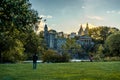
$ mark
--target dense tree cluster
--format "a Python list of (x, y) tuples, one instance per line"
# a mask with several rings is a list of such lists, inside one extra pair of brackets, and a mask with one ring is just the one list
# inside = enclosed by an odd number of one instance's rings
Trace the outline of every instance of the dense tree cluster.
[(33, 28), (34, 25), (38, 20), (39, 19), (37, 11), (31, 9), (31, 5), (29, 1), (27, 0), (0, 0), (0, 62), (15, 62), (21, 60), (22, 60), (29, 54), (24, 54), (27, 53), (38, 53), (40, 48), (40, 41), (41, 41), (38, 36), (34, 33)]
[(116, 36), (114, 35), (119, 33), (119, 29), (118, 29), (114, 27), (100, 26), (98, 27), (97, 27), (90, 29), (89, 34), (93, 39), (95, 43), (94, 47), (93, 47), (89, 53), (92, 54), (95, 60), (104, 60), (104, 58), (109, 57), (113, 57), (117, 56), (118, 57), (120, 53), (117, 46), (119, 46), (119, 44), (116, 45), (116, 42), (119, 43), (119, 38), (118, 40), (119, 36), (115, 37)]
[(98, 27), (92, 28), (89, 30), (89, 34), (93, 39), (96, 43), (104, 44), (105, 41), (108, 36), (113, 33), (118, 31), (120, 30), (114, 27), (100, 26)]
[(116, 33), (110, 35), (107, 39), (105, 43), (105, 47), (108, 51), (109, 49), (109, 54), (105, 54), (107, 55), (114, 56), (119, 56), (120, 58), (120, 32), (116, 32)]

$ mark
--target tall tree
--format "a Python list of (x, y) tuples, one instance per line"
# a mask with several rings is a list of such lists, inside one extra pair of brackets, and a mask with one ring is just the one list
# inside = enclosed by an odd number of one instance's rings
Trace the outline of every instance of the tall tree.
[(113, 28), (105, 26), (98, 26), (100, 27), (96, 27), (89, 30), (89, 34), (96, 42), (100, 44), (104, 44), (105, 41), (108, 36), (113, 33), (119, 31), (119, 29), (113, 27)]
[[(42, 52), (43, 50), (44, 52), (44, 46), (43, 39), (38, 36), (40, 35), (37, 35), (33, 32), (31, 32), (28, 36), (26, 41), (25, 48), (25, 52), (28, 56), (28, 59), (32, 59), (32, 55), (36, 53), (40, 55)], [(42, 46), (42, 47), (41, 48), (41, 46)]]
[(62, 48), (64, 52), (64, 53), (68, 53), (68, 54), (72, 56), (70, 57), (74, 57), (76, 55), (80, 55), (82, 51), (81, 45), (76, 43), (76, 40), (74, 39), (67, 39), (66, 43), (63, 45), (62, 44)]
[(26, 41), (27, 37), (32, 30), (33, 29), (33, 25), (37, 22), (38, 18), (38, 14), (36, 10), (31, 9), (31, 5), (29, 1), (30, 0), (0, 0), (0, 59), (1, 61), (4, 60), (3, 58), (5, 58), (6, 58), (6, 59), (5, 60), (7, 61), (6, 57), (10, 55), (10, 59), (8, 59), (10, 61), (11, 59), (11, 61), (16, 59), (17, 60), (21, 59), (19, 58), (14, 58), (17, 57), (12, 54), (18, 55), (20, 56), (18, 57), (23, 57), (19, 55), (23, 54), (23, 53), (25, 49), (24, 48), (25, 43), (26, 45)]
[(108, 50), (109, 48), (110, 53), (108, 54), (111, 56), (119, 56), (120, 58), (120, 32), (116, 32), (118, 33), (111, 34), (106, 40), (105, 45)]

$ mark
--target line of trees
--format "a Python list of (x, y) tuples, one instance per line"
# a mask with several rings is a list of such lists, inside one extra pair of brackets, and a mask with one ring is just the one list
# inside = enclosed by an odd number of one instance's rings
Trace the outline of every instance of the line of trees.
[[(89, 30), (89, 36), (91, 36), (93, 40), (94, 44), (95, 45), (89, 45), (89, 48), (84, 48), (79, 44), (75, 43), (77, 42), (75, 41), (79, 39), (75, 37), (74, 39), (66, 39), (66, 43), (62, 45), (62, 50), (58, 51), (61, 53), (59, 54), (64, 54), (64, 53), (68, 55), (68, 56), (65, 57), (68, 59), (74, 58), (74, 57), (79, 59), (80, 58), (84, 58), (85, 56), (92, 57), (93, 60), (98, 61), (103, 61), (107, 60), (105, 61), (116, 60), (120, 60), (120, 49), (119, 51), (120, 45), (120, 33), (119, 29), (111, 27), (103, 26), (98, 26), (100, 27), (96, 27)], [(43, 59), (48, 60), (50, 59), (51, 62), (56, 61), (60, 59), (60, 55), (57, 53), (59, 55), (52, 55), (53, 54), (50, 52), (48, 53), (51, 53), (51, 57), (50, 54), (44, 55)], [(84, 55), (84, 52), (89, 53), (86, 55)], [(45, 57), (50, 57), (48, 58)], [(53, 59), (58, 59), (56, 60)], [(51, 61), (52, 60), (54, 61)]]
[(96, 61), (101, 61), (108, 60), (109, 62), (110, 58), (114, 58), (111, 60), (120, 60), (120, 48), (119, 50), (120, 46), (119, 48), (120, 44), (119, 45), (120, 41), (120, 34), (119, 36), (120, 32), (119, 29), (115, 28), (115, 27), (99, 26), (98, 27), (92, 28), (89, 30), (89, 36), (91, 36), (93, 40), (94, 44), (95, 45), (90, 45), (85, 48), (83, 48), (80, 44), (76, 44), (76, 40), (78, 40), (78, 37), (76, 37), (73, 39), (67, 39), (66, 44), (65, 43), (62, 47), (64, 52), (65, 50), (69, 55), (73, 57), (75, 55), (77, 55), (77, 58), (81, 58), (83, 53), (85, 52), (89, 55), (86, 55), (93, 58), (91, 59), (94, 59)]

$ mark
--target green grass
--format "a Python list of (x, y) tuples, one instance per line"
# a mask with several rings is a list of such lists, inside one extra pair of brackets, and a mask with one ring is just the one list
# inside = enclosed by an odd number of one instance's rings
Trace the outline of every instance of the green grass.
[(13, 64), (0, 64), (0, 80), (120, 80), (120, 62), (80, 62), (76, 63), (38, 63), (37, 68), (38, 69), (34, 70), (32, 68), (32, 63)]

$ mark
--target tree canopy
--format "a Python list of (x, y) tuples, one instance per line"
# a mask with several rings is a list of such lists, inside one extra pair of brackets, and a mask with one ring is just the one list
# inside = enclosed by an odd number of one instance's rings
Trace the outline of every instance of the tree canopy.
[[(31, 5), (29, 1), (30, 0), (0, 0), (0, 61), (2, 62), (7, 61), (11, 61), (16, 62), (14, 61), (21, 60), (23, 58), (24, 52), (25, 51), (27, 50), (27, 46), (26, 48), (25, 45), (32, 44), (28, 41), (26, 40), (30, 39), (28, 40), (33, 40), (37, 38), (35, 37), (29, 37), (30, 35), (34, 36), (38, 36), (34, 34), (33, 33), (33, 27), (34, 25), (38, 20), (39, 19), (37, 11), (36, 11), (33, 9), (31, 9)], [(37, 46), (38, 48), (38, 44), (34, 44)], [(38, 42), (37, 39), (36, 42)], [(32, 52), (31, 50), (30, 52)], [(19, 57), (16, 57), (17, 56)]]
[[(68, 53), (68, 54), (72, 56), (70, 57), (74, 57), (76, 54), (80, 55), (83, 50), (81, 46), (81, 45), (76, 43), (75, 39), (67, 39), (66, 43), (63, 45), (62, 44), (63, 53)], [(79, 57), (79, 56), (78, 55), (78, 57)]]
[(113, 56), (120, 56), (120, 32), (116, 32), (116, 33), (110, 35), (106, 40), (105, 44), (106, 48), (108, 48), (110, 52), (110, 55)]
[(119, 29), (112, 27), (102, 26), (98, 26), (100, 27), (96, 27), (89, 30), (89, 35), (93, 38), (96, 43), (104, 44), (105, 41), (108, 36), (113, 33), (119, 31)]

